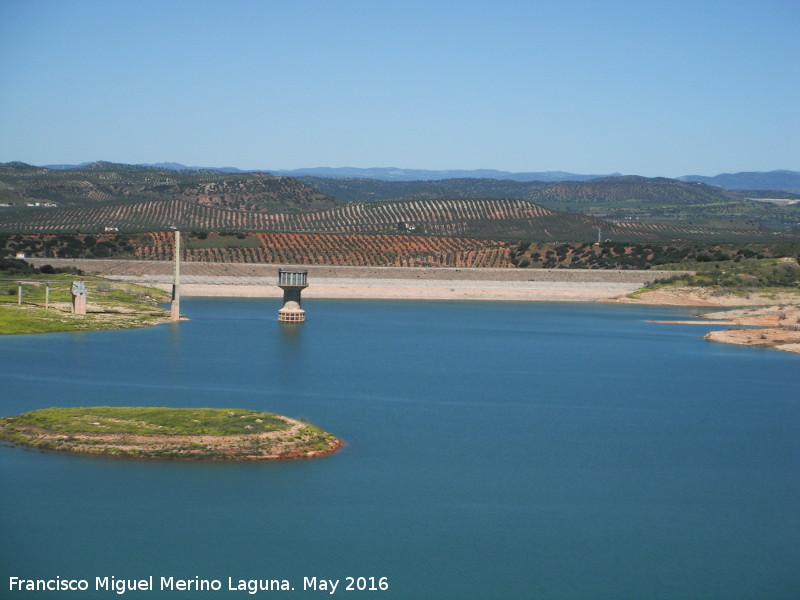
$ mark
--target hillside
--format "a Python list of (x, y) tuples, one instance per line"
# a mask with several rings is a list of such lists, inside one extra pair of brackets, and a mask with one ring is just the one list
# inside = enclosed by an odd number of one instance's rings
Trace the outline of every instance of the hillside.
[[(637, 176), (602, 177), (586, 181), (528, 182), (494, 179), (481, 179), (461, 178), (431, 181), (384, 181), (373, 179), (306, 177), (299, 178), (309, 185), (327, 193), (343, 202), (435, 198), (473, 198), (477, 197), (510, 198), (520, 198), (548, 205), (612, 204), (635, 201), (663, 205), (691, 205), (739, 201), (746, 198), (746, 194), (704, 184), (687, 182), (665, 178), (648, 178)], [(778, 194), (777, 197), (791, 197), (793, 194)]]
[(54, 203), (60, 205), (99, 203), (125, 200), (138, 201), (188, 200), (206, 206), (233, 210), (263, 212), (294, 212), (320, 209), (335, 206), (336, 200), (295, 179), (266, 173), (226, 173), (208, 170), (185, 170), (177, 171), (163, 168), (126, 165), (99, 162), (73, 169), (50, 169), (15, 163), (0, 164), (0, 203), (23, 205), (30, 203)]
[(679, 228), (695, 228), (776, 231), (788, 233), (800, 233), (800, 204), (781, 206), (751, 200), (747, 197), (796, 198), (800, 196), (778, 191), (752, 193), (728, 190), (699, 183), (690, 183), (664, 178), (650, 178), (629, 176), (600, 178), (589, 181), (565, 181), (556, 183), (526, 182), (491, 179), (457, 179), (407, 182), (360, 179), (331, 179), (303, 176), (302, 181), (344, 202), (461, 198), (517, 198), (531, 201), (557, 211), (570, 211), (615, 221), (648, 221), (670, 226), (677, 224)]
[(55, 233), (121, 231), (138, 232), (169, 229), (172, 225), (183, 230), (212, 232), (227, 231), (362, 233), (406, 233), (473, 236), (500, 235), (504, 237), (587, 237), (600, 222), (576, 214), (562, 214), (523, 200), (487, 199), (465, 200), (436, 200), (349, 203), (325, 210), (299, 213), (271, 213), (228, 210), (203, 205), (184, 199), (95, 203), (91, 206), (73, 205), (54, 207), (5, 207), (0, 213), (0, 230), (24, 233)]
[[(229, 270), (220, 270), (213, 265), (288, 265), (391, 267), (450, 267), (624, 269), (649, 269), (671, 263), (695, 265), (718, 265), (723, 261), (739, 262), (746, 259), (800, 257), (800, 242), (624, 242), (534, 242), (404, 234), (258, 233), (214, 233), (190, 232), (182, 236), (181, 251), (187, 275), (233, 275)], [(130, 259), (158, 262), (159, 275), (170, 276), (174, 254), (174, 235), (170, 232), (152, 232), (137, 234), (71, 234), (0, 235), (0, 253), (22, 251), (39, 266), (60, 265), (60, 259), (103, 259), (105, 274), (118, 273), (115, 265), (128, 263)], [(10, 265), (24, 267), (25, 262), (12, 259), (0, 259)], [(79, 262), (76, 267), (97, 270)], [(237, 271), (241, 277), (253, 271)], [(128, 267), (122, 267), (122, 273), (128, 273)], [(720, 274), (731, 271), (726, 267)]]
[[(423, 181), (453, 179), (490, 179), (529, 182), (551, 183), (569, 181), (586, 181), (611, 177), (619, 177), (621, 174), (579, 174), (561, 171), (529, 172), (512, 172), (489, 169), (459, 170), (434, 170), (387, 168), (311, 168), (272, 172), (294, 177), (348, 178), (372, 179), (395, 182)], [(777, 170), (768, 172), (752, 172), (728, 173), (711, 176), (690, 175), (674, 178), (678, 181), (689, 182), (699, 182), (730, 190), (776, 190), (796, 193), (800, 193), (800, 171)]]
[[(267, 168), (249, 171), (233, 167), (188, 166), (173, 162), (142, 164), (137, 166), (179, 171), (209, 170), (230, 173), (264, 172), (296, 178), (311, 177), (346, 179), (371, 179), (387, 181), (423, 181), (453, 179), (493, 179), (523, 182), (544, 182), (585, 181), (607, 177), (619, 177), (620, 173), (608, 174), (581, 174), (562, 171), (512, 172), (493, 169), (443, 170), (415, 169), (388, 167), (358, 168), (354, 167), (324, 167), (277, 170)], [(770, 190), (800, 194), (800, 171), (774, 170), (766, 172), (750, 172), (724, 173), (713, 176), (691, 175), (676, 177), (678, 181), (704, 183), (730, 190), (759, 191)], [(83, 163), (79, 165), (44, 165), (48, 169), (75, 169), (89, 166), (94, 163)]]
[(453, 236), (504, 239), (527, 239), (547, 241), (588, 241), (597, 239), (599, 231), (603, 239), (639, 241), (680, 240), (760, 240), (795, 239), (790, 235), (779, 236), (754, 224), (706, 227), (693, 223), (649, 223), (627, 220), (614, 221), (595, 218), (585, 214), (556, 211), (525, 200), (487, 198), (466, 200), (418, 200), (350, 203), (326, 210), (301, 213), (270, 213), (227, 210), (205, 206), (186, 200), (175, 200), (99, 203), (93, 206), (35, 207), (8, 207), (0, 209), (0, 231), (47, 234), (163, 231), (175, 227), (185, 231), (208, 232), (305, 232), (328, 233)]
[(333, 168), (320, 167), (271, 172), (294, 177), (350, 178), (363, 179), (372, 179), (388, 181), (403, 181), (407, 182), (452, 179), (492, 179), (528, 182), (583, 181), (597, 178), (607, 175), (585, 174), (579, 174), (560, 171), (532, 172), (512, 172), (489, 169), (455, 170), (440, 170), (406, 169), (389, 167), (383, 168), (353, 168), (349, 167)]
[[(733, 192), (700, 183), (689, 183), (665, 178), (607, 177), (589, 181), (527, 182), (493, 179), (456, 179), (411, 182), (362, 179), (291, 178), (261, 173), (225, 173), (209, 170), (174, 170), (168, 168), (111, 164), (99, 162), (72, 169), (49, 169), (17, 163), (0, 164), (0, 231), (27, 233), (83, 233), (164, 231), (172, 227), (199, 232), (296, 232), (430, 235), (554, 241), (583, 241), (601, 239), (641, 241), (676, 240), (749, 240), (794, 239), (800, 234), (800, 204), (780, 204), (748, 200), (743, 192)], [(771, 192), (777, 199), (782, 192)]]

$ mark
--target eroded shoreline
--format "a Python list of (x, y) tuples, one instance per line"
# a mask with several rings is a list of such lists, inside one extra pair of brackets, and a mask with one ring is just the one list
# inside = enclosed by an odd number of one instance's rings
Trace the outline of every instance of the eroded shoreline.
[[(729, 325), (727, 329), (710, 331), (702, 337), (709, 341), (738, 345), (766, 347), (800, 354), (800, 293), (788, 290), (784, 291), (766, 290), (745, 295), (723, 294), (714, 289), (677, 287), (642, 292), (634, 298), (625, 296), (610, 301), (621, 303), (632, 303), (671, 306), (691, 306), (721, 309), (701, 314), (698, 321), (687, 322), (702, 325)], [(674, 323), (688, 323), (683, 321), (670, 321)]]
[(84, 407), (80, 408), (51, 408), (0, 419), (0, 439), (22, 446), (70, 453), (150, 459), (202, 460), (219, 461), (250, 461), (281, 460), (319, 457), (334, 453), (344, 445), (341, 439), (308, 423), (271, 413), (238, 409), (214, 409), (123, 407)]

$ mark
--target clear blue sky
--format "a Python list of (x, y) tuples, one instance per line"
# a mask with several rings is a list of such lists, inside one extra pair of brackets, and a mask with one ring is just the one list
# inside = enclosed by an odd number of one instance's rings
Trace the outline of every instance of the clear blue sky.
[(187, 165), (267, 169), (337, 166), (442, 169), (491, 168), (514, 171), (561, 170), (582, 173), (619, 173), (668, 176), (800, 168), (800, 0), (547, 1), (327, 0), (174, 1), (166, 0), (0, 0), (0, 162), (18, 160), (34, 164), (77, 163), (96, 160), (130, 163), (180, 162)]

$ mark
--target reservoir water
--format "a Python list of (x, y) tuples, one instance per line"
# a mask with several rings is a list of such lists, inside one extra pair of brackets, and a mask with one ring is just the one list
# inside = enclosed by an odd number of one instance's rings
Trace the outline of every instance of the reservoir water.
[[(153, 579), (155, 589), (125, 593), (136, 598), (327, 598), (320, 580), (340, 580), (334, 596), (394, 599), (797, 599), (800, 595), (800, 357), (783, 352), (706, 343), (701, 335), (714, 326), (659, 324), (647, 320), (691, 318), (693, 309), (580, 304), (354, 301), (306, 301), (308, 321), (301, 325), (277, 324), (278, 300), (184, 298), (181, 309), (191, 321), (140, 330), (0, 337), (0, 415), (11, 415), (48, 406), (117, 405), (241, 407), (305, 418), (344, 439), (347, 446), (335, 455), (314, 460), (261, 463), (160, 462), (65, 455), (0, 445), (0, 598), (115, 598), (115, 590), (96, 590), (96, 578)], [(10, 590), (9, 578), (87, 580), (88, 591), (28, 592)], [(160, 591), (161, 578), (220, 581), (220, 591)], [(287, 580), (295, 591), (230, 591), (241, 580)], [(387, 590), (347, 591), (350, 576), (357, 587), (385, 582)], [(317, 590), (303, 590), (305, 580), (316, 577)]]

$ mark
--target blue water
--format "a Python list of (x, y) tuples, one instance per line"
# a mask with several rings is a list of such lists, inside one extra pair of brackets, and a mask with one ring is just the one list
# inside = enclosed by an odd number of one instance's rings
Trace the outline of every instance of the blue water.
[[(247, 591), (226, 591), (229, 579), (288, 579), (296, 591), (261, 592), (256, 597), (324, 597), (328, 592), (302, 592), (304, 576), (342, 580), (336, 595), (393, 599), (795, 599), (800, 597), (800, 360), (795, 354), (703, 342), (707, 327), (646, 322), (692, 316), (690, 309), (573, 304), (355, 301), (307, 301), (308, 322), (299, 326), (277, 324), (277, 300), (186, 299), (181, 304), (190, 321), (143, 330), (0, 337), (0, 414), (9, 415), (50, 406), (123, 405), (242, 407), (303, 417), (346, 440), (346, 448), (331, 457), (305, 461), (239, 464), (162, 462), (63, 455), (0, 445), (0, 598), (114, 598), (114, 591), (93, 591), (95, 577), (146, 578), (219, 579), (224, 589), (216, 592), (128, 592), (138, 598), (248, 598)], [(9, 592), (10, 576), (32, 579), (64, 578), (89, 580), (90, 592)], [(387, 577), (387, 591), (345, 591), (346, 577)]]

